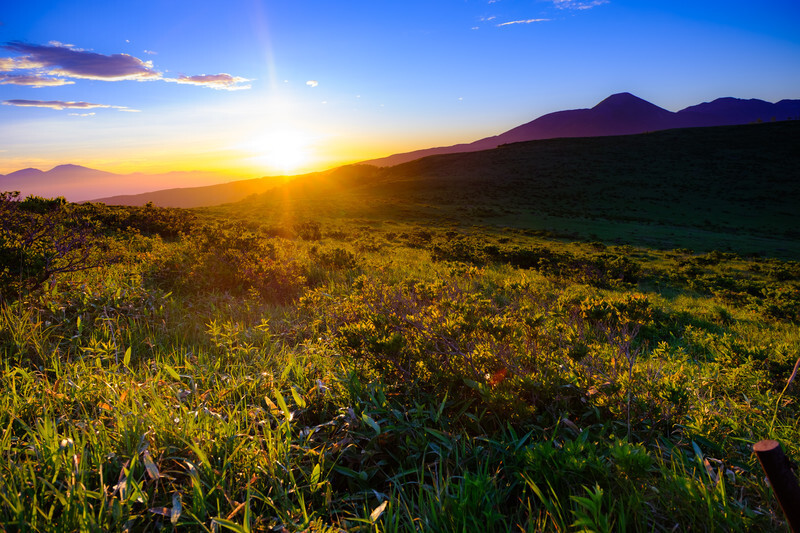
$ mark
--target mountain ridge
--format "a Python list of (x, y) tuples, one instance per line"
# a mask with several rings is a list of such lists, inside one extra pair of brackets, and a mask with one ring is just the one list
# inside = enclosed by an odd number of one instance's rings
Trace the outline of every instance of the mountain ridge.
[(431, 155), (450, 153), (461, 153), (494, 148), (503, 144), (555, 138), (592, 137), (635, 134), (679, 128), (737, 125), (754, 122), (800, 118), (800, 100), (785, 99), (773, 104), (762, 100), (723, 97), (672, 112), (627, 92), (610, 95), (591, 108), (566, 110), (549, 113), (497, 135), (484, 138), (468, 143), (422, 149), (364, 161), (363, 163), (378, 166), (391, 166)]
[[(558, 111), (544, 115), (502, 133), (467, 143), (418, 150), (360, 162), (378, 167), (389, 167), (433, 155), (475, 152), (513, 143), (544, 139), (627, 135), (679, 128), (738, 125), (760, 121), (779, 121), (800, 117), (800, 100), (785, 99), (773, 104), (764, 100), (724, 97), (687, 107), (676, 112), (669, 111), (628, 92), (611, 94), (591, 108)], [(24, 195), (63, 196), (72, 201), (96, 201), (140, 205), (151, 201), (158, 205), (178, 207), (199, 207), (237, 201), (250, 194), (261, 193), (281, 183), (286, 177), (269, 177), (239, 180), (220, 174), (205, 172), (172, 172), (161, 174), (116, 174), (67, 163), (45, 171), (33, 168), (22, 169), (0, 177), (0, 190), (18, 190)], [(200, 188), (219, 185), (214, 194)], [(162, 188), (166, 182), (170, 185), (169, 189)], [(233, 186), (242, 181), (247, 184)]]

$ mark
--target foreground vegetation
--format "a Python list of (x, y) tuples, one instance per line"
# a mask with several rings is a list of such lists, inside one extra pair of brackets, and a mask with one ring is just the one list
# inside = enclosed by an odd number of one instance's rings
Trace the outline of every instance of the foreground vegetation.
[(800, 460), (800, 428), (795, 363), (800, 355), (800, 265), (795, 262), (725, 253), (650, 249), (562, 239), (513, 229), (418, 225), (397, 220), (382, 225), (342, 217), (336, 222), (280, 217), (243, 220), (229, 214), (83, 205), (6, 195), (2, 198), (0, 344), (0, 529), (19, 531), (133, 530), (256, 531), (584, 531), (785, 530), (783, 518), (750, 449), (765, 437), (781, 441), (791, 458)]

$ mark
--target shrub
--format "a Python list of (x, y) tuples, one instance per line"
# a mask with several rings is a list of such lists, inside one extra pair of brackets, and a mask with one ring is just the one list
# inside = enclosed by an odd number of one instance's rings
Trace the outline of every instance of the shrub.
[(156, 258), (147, 276), (167, 289), (187, 292), (214, 291), (242, 294), (254, 291), (271, 301), (286, 302), (297, 296), (305, 286), (306, 281), (301, 266), (284, 251), (285, 241), (265, 238), (237, 223), (204, 226), (188, 237), (184, 243), (171, 249), (166, 255)]
[(294, 229), (297, 236), (303, 240), (312, 241), (318, 241), (322, 239), (322, 229), (320, 223), (313, 221), (308, 221), (295, 225)]
[(10, 299), (21, 292), (35, 290), (56, 274), (92, 269), (110, 263), (114, 259), (102, 253), (107, 248), (99, 236), (96, 223), (90, 219), (81, 215), (61, 198), (49, 200), (37, 197), (30, 197), (24, 201), (20, 201), (18, 192), (0, 193), (0, 299)]
[(358, 263), (356, 255), (351, 252), (340, 247), (332, 247), (334, 248), (313, 246), (309, 251), (309, 256), (322, 267), (329, 270), (346, 270), (355, 268)]

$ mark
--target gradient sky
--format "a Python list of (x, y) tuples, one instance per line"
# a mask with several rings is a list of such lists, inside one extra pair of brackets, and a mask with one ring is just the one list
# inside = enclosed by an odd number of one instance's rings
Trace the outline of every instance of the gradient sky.
[(774, 101), (800, 97), (800, 3), (796, 0), (725, 1), (637, 0), (380, 0), (337, 2), (314, 0), (170, 0), (155, 2), (25, 0), (4, 3), (0, 20), (0, 174), (28, 167), (46, 169), (67, 162), (114, 172), (189, 170), (222, 170), (249, 177), (314, 170), (415, 149), (466, 142), (500, 133), (551, 111), (590, 107), (612, 93), (627, 91), (672, 111), (725, 95)]

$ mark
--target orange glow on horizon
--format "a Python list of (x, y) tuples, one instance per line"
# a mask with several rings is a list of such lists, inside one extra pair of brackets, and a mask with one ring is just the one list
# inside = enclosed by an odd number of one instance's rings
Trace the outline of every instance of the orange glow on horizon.
[(321, 171), (417, 149), (448, 144), (440, 139), (384, 135), (385, 132), (357, 132), (353, 135), (333, 128), (318, 129), (284, 120), (268, 128), (243, 128), (235, 133), (237, 138), (226, 140), (225, 135), (232, 135), (228, 127), (217, 131), (218, 135), (210, 138), (183, 138), (179, 142), (161, 143), (150, 140), (141, 144), (120, 145), (100, 151), (95, 149), (77, 150), (65, 147), (27, 157), (6, 157), (0, 164), (0, 174), (6, 174), (27, 168), (35, 168), (46, 171), (60, 165), (72, 164), (117, 174), (164, 174), (172, 172), (203, 172), (223, 175), (225, 180), (253, 179), (268, 176), (297, 175)]

